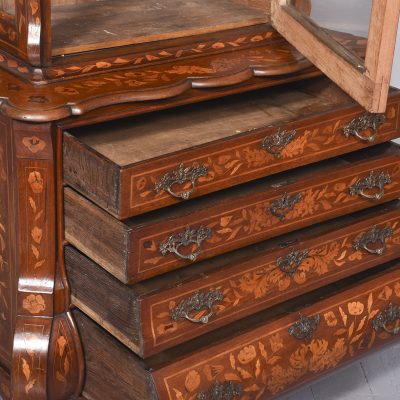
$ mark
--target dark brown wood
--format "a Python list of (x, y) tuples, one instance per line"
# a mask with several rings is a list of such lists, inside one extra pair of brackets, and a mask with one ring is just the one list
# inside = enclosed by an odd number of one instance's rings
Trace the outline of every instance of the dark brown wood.
[(14, 310), (15, 306), (15, 291), (16, 285), (15, 278), (17, 274), (15, 270), (15, 264), (13, 261), (13, 219), (14, 215), (12, 201), (12, 193), (8, 190), (11, 185), (11, 171), (12, 165), (9, 157), (10, 151), (10, 129), (9, 122), (4, 118), (0, 118), (0, 335), (1, 339), (0, 344), (0, 364), (10, 369), (12, 356), (13, 329), (15, 314)]
[[(187, 345), (167, 351), (144, 362), (137, 358), (125, 347), (80, 312), (75, 312), (85, 351), (88, 377), (83, 395), (94, 400), (103, 398), (118, 399), (116, 393), (123, 393), (125, 399), (158, 399), (195, 398), (200, 392), (209, 390), (216, 382), (233, 381), (263, 399), (271, 399), (277, 395), (303, 384), (340, 366), (353, 361), (367, 352), (379, 348), (395, 339), (393, 335), (373, 328), (372, 320), (391, 303), (400, 304), (398, 261), (363, 274), (330, 286), (234, 324), (217, 333), (196, 340)], [(298, 321), (300, 314), (309, 317), (319, 315), (320, 320), (311, 338), (307, 340), (299, 340), (290, 335), (287, 329)], [(113, 375), (112, 387), (105, 382)], [(312, 305), (304, 307), (307, 303)]]
[[(184, 245), (181, 250), (187, 256), (200, 249), (195, 261), (204, 259), (303, 227), (397, 198), (400, 192), (400, 168), (399, 160), (400, 154), (396, 145), (385, 144), (374, 148), (319, 163), (318, 166), (304, 167), (292, 172), (246, 184), (166, 209), (120, 222), (70, 189), (65, 190), (65, 219), (66, 239), (72, 244), (123, 282), (131, 283), (146, 279), (174, 269), (190, 265), (190, 261), (168, 251), (162, 254), (160, 247), (169, 237), (184, 232), (188, 227), (195, 231), (201, 226), (210, 231), (209, 237), (201, 241), (201, 249)], [(372, 171), (391, 174), (391, 183), (385, 185), (385, 195), (379, 200), (369, 200), (360, 195), (350, 195), (350, 188), (357, 180), (366, 178)], [(285, 208), (286, 217), (279, 219), (270, 209), (287, 195), (297, 199), (293, 204), (293, 210)]]
[[(0, 226), (1, 294), (0, 313), (1, 327), (0, 365), (11, 372), (12, 384), (9, 388), (13, 399), (45, 399), (50, 392), (52, 400), (64, 399), (80, 391), (78, 374), (82, 375), (82, 358), (79, 353), (79, 340), (72, 319), (68, 326), (60, 327), (61, 316), (53, 324), (54, 310), (54, 282), (56, 275), (56, 254), (55, 163), (53, 127), (49, 124), (43, 124), (31, 126), (17, 121), (11, 121), (1, 116), (0, 162), (1, 208), (2, 221)], [(64, 375), (57, 374), (58, 367), (49, 354), (53, 347), (52, 339), (59, 345), (56, 350), (59, 355), (61, 347), (70, 355), (69, 366), (62, 369)], [(62, 377), (64, 382), (54, 391), (48, 390), (48, 381), (59, 381)]]
[[(153, 59), (154, 55), (145, 53), (128, 59), (113, 55), (113, 60), (95, 62), (86, 60), (84, 64), (55, 67), (52, 81), (48, 82), (40, 70), (31, 68), (16, 58), (5, 54), (0, 55), (0, 65), (7, 69), (1, 72), (0, 90), (5, 93), (0, 102), (2, 112), (12, 118), (34, 122), (46, 122), (84, 114), (97, 109), (116, 104), (168, 99), (187, 93), (192, 97), (203, 96), (201, 89), (208, 89), (210, 98), (219, 96), (211, 91), (229, 86), (229, 92), (239, 89), (234, 87), (252, 80), (253, 88), (270, 86), (318, 75), (314, 69), (309, 70), (311, 64), (300, 54), (283, 40), (268, 40), (275, 35), (270, 28), (261, 34), (262, 41), (258, 41), (260, 34), (248, 33), (243, 39), (250, 45), (240, 46), (236, 51), (218, 52), (209, 52), (201, 57), (182, 57), (179, 48), (175, 48), (174, 62), (154, 62), (151, 69), (146, 65), (141, 66), (141, 60)], [(349, 46), (362, 49), (364, 45), (353, 38)], [(66, 71), (74, 71), (77, 76), (70, 80), (65, 80)], [(27, 79), (33, 80), (36, 84), (30, 83)], [(240, 90), (246, 90), (245, 84)], [(232, 42), (229, 37), (227, 44)]]
[[(168, 63), (153, 65), (150, 71), (148, 67), (138, 67), (134, 65), (127, 69), (112, 72), (112, 65), (100, 69), (104, 72), (98, 76), (85, 76), (84, 72), (72, 80), (55, 81), (44, 85), (33, 85), (18, 78), (9, 72), (2, 71), (3, 78), (0, 84), (0, 89), (8, 95), (2, 99), (1, 110), (11, 118), (40, 122), (62, 119), (74, 115), (81, 115), (92, 110), (115, 104), (129, 103), (138, 101), (161, 100), (174, 97), (195, 89), (211, 89), (241, 84), (255, 77), (267, 78), (271, 86), (277, 85), (273, 77), (283, 76), (282, 84), (286, 79), (293, 79), (290, 74), (304, 71), (310, 67), (309, 63), (291, 47), (285, 47), (285, 42), (273, 43), (267, 45), (241, 49), (230, 53), (213, 54), (200, 58), (183, 59), (172, 64)], [(21, 67), (17, 62), (14, 67), (17, 72)], [(261, 85), (266, 83), (260, 78)]]
[[(358, 275), (351, 279), (351, 294), (336, 291), (349, 283), (341, 283), (295, 298), (287, 305), (280, 303), (257, 314), (245, 311), (228, 327), (229, 318), (217, 320), (220, 326), (193, 340), (174, 338), (176, 345), (143, 362), (126, 347), (89, 322), (77, 311), (86, 347), (87, 374), (78, 332), (71, 311), (70, 289), (64, 265), (64, 228), (63, 131), (217, 98), (312, 78), (321, 74), (268, 24), (269, 0), (237, 0), (223, 15), (200, 7), (179, 25), (173, 16), (160, 22), (162, 32), (142, 20), (146, 32), (154, 41), (105, 49), (104, 43), (96, 50), (64, 55), (53, 55), (53, 38), (57, 36), (51, 25), (51, 7), (76, 0), (22, 0), (16, 2), (15, 16), (0, 14), (0, 242), (0, 393), (3, 398), (65, 400), (79, 397), (86, 376), (85, 398), (92, 399), (167, 398), (167, 389), (179, 400), (197, 397), (198, 392), (211, 388), (217, 373), (221, 381), (234, 379), (249, 382), (251, 392), (273, 391), (270, 381), (279, 370), (284, 372), (283, 389), (316, 376), (315, 354), (324, 354), (318, 360), (329, 369), (364, 351), (366, 338), (373, 348), (368, 324), (359, 304), (368, 309), (369, 317), (388, 301), (396, 301), (399, 285), (390, 279), (395, 275), (384, 266), (378, 270), (387, 273), (364, 285)], [(192, 293), (201, 284), (195, 270), (209, 271), (211, 278), (217, 278), (217, 267), (211, 267), (219, 260), (232, 261), (236, 253), (247, 254), (243, 246), (314, 223), (376, 204), (338, 192), (372, 169), (387, 168), (394, 178), (381, 202), (386, 202), (399, 196), (398, 175), (398, 152), (376, 147), (367, 154), (311, 165), (296, 172), (288, 170), (322, 159), (360, 148), (359, 143), (350, 138), (341, 151), (333, 152), (329, 141), (303, 158), (295, 156), (287, 168), (275, 167), (244, 178), (238, 175), (225, 186), (220, 179), (201, 194), (208, 195), (185, 204), (160, 203), (161, 211), (153, 211), (123, 223), (67, 189), (67, 207), (89, 207), (85, 222), (93, 221), (82, 235), (93, 244), (92, 259), (112, 257), (122, 265), (137, 256), (137, 266), (157, 256), (139, 256), (131, 241), (142, 234), (145, 252), (157, 252), (158, 240), (204, 218), (222, 239), (220, 248), (215, 242), (207, 242), (205, 257), (221, 256), (198, 264), (178, 263), (172, 258), (163, 265), (155, 265), (155, 274), (168, 273), (142, 284), (143, 310), (149, 310), (159, 295), (162, 314), (169, 294), (183, 296), (174, 286), (150, 286), (173, 277)], [(261, 188), (262, 183), (281, 185), (275, 178), (287, 180), (287, 186), (273, 189), (268, 195), (268, 207), (288, 190), (304, 192), (312, 187), (319, 190), (316, 202), (321, 209), (309, 219), (301, 215), (294, 220), (262, 228), (260, 232), (247, 234), (251, 222), (258, 229), (257, 218), (266, 214), (256, 212), (255, 204), (266, 200)], [(288, 351), (264, 358), (261, 343), (280, 345), (268, 334), (283, 332), (296, 318), (284, 314), (288, 311), (318, 312), (327, 303), (323, 323), (333, 329), (335, 315), (338, 325), (341, 318), (348, 331), (337, 333), (338, 340), (324, 325), (316, 348), (303, 344), (298, 353), (289, 337)], [(313, 105), (306, 101), (287, 114), (294, 128), (298, 118), (317, 112), (316, 127), (330, 114), (333, 124), (350, 120), (359, 110), (328, 85), (314, 83), (306, 88)], [(218, 146), (217, 151), (241, 136), (227, 132), (218, 140), (210, 136), (206, 142), (180, 149), (182, 158)], [(393, 95), (393, 112), (388, 109), (387, 122), (378, 135), (378, 142), (390, 140), (398, 128), (398, 95)], [(360, 56), (364, 56), (366, 41), (340, 33), (337, 39)], [(146, 174), (158, 156), (171, 159), (177, 155), (165, 148), (157, 157), (146, 149), (144, 160), (151, 160), (150, 164), (141, 166)], [(375, 273), (359, 259), (341, 277), (368, 267), (365, 277)], [(117, 273), (126, 281), (137, 273), (122, 266)], [(304, 359), (301, 369), (309, 374), (292, 377), (290, 372)], [(320, 186), (331, 178), (336, 195), (324, 198), (331, 188)], [(125, 33), (135, 31), (137, 42), (139, 23), (122, 27)], [(236, 11), (245, 9), (257, 19), (237, 17)], [(374, 295), (365, 302), (363, 289), (374, 287)], [(237, 220), (229, 213), (235, 205), (242, 213)], [(109, 244), (123, 240), (111, 253), (103, 241)], [(284, 170), (284, 176), (254, 180)], [(97, 217), (112, 229), (99, 229)], [(205, 358), (209, 348), (216, 361), (210, 362)], [(332, 281), (321, 277), (315, 287)], [(246, 358), (254, 354), (253, 348), (259, 355), (251, 362)], [(96, 11), (101, 17), (108, 10), (98, 7)], [(253, 133), (246, 131), (242, 136), (246, 142)], [(340, 303), (345, 317), (334, 309)], [(117, 286), (132, 291), (111, 277)], [(315, 107), (315, 99), (321, 100), (321, 107)], [(106, 293), (104, 299), (111, 299), (114, 293)], [(272, 133), (266, 129), (259, 132), (268, 136)], [(94, 43), (77, 43), (88, 48)], [(151, 277), (154, 272), (147, 272), (141, 277)], [(284, 211), (275, 205), (275, 214)], [(229, 4), (224, 0), (213, 7)], [(301, 181), (303, 172), (310, 180)], [(182, 265), (189, 268), (172, 271)], [(93, 26), (86, 14), (83, 19)], [(113, 44), (125, 45), (124, 39)], [(186, 117), (193, 122), (193, 112)], [(303, 206), (312, 204), (309, 197)], [(114, 27), (122, 20), (116, 17)]]
[(84, 363), (81, 345), (74, 319), (69, 311), (65, 311), (55, 316), (52, 327), (52, 336), (50, 341), (48, 361), (49, 365), (49, 370), (47, 386), (48, 393), (47, 395), (49, 399), (59, 400), (68, 399), (76, 399), (80, 394), (82, 389), (84, 378)]
[[(266, 308), (382, 263), (400, 257), (400, 203), (396, 202), (373, 208), (355, 215), (348, 216), (260, 244), (202, 262), (193, 267), (132, 286), (124, 285), (71, 246), (66, 249), (66, 262), (72, 290), (72, 303), (141, 357), (147, 358), (155, 353), (187, 341)], [(212, 309), (213, 313), (206, 324), (189, 322), (182, 317), (174, 321), (171, 313), (179, 304), (200, 292), (205, 294), (216, 290), (223, 294), (223, 299), (215, 303)], [(379, 229), (393, 229), (392, 235), (385, 240), (385, 245), (378, 240), (370, 245), (376, 248), (385, 247), (383, 254), (370, 254), (366, 251), (354, 249), (355, 240), (375, 227)], [(307, 256), (297, 265), (297, 270), (292, 277), (279, 269), (277, 260), (287, 257), (294, 252), (307, 252)], [(199, 319), (210, 311), (204, 306), (200, 311), (191, 311), (193, 318)]]
[[(260, 92), (216, 101), (209, 104), (180, 108), (173, 113), (169, 111), (158, 114), (156, 120), (153, 115), (81, 128), (65, 134), (64, 159), (64, 176), (67, 183), (119, 219), (125, 218), (183, 201), (164, 190), (155, 191), (155, 186), (165, 174), (176, 171), (182, 163), (186, 168), (194, 166), (207, 167), (207, 174), (196, 179), (196, 187), (189, 197), (194, 198), (214, 191), (352, 151), (397, 137), (400, 119), (399, 110), (400, 96), (393, 90), (386, 116), (386, 121), (380, 128), (376, 141), (367, 142), (353, 137), (345, 137), (344, 128), (354, 119), (359, 117), (364, 112), (356, 106), (336, 87), (323, 80), (316, 80), (273, 90), (267, 89)], [(289, 135), (292, 130), (296, 131), (290, 142), (280, 147), (277, 153), (262, 148), (266, 137), (272, 140), (282, 131)], [(193, 188), (192, 182), (174, 185), (173, 190), (177, 193)]]
[(18, 262), (18, 285), (14, 342), (12, 378), (13, 382), (12, 392), (15, 399), (41, 399), (46, 396), (47, 364), (47, 360), (53, 312), (53, 283), (55, 271), (55, 243), (54, 238), (55, 232), (54, 193), (54, 177), (53, 146), (51, 134), (51, 128), (49, 124), (39, 125), (27, 132), (27, 127), (24, 123), (14, 122), (13, 127), (13, 137), (15, 149), (15, 160), (16, 180), (15, 197), (18, 207), (18, 219), (14, 222), (19, 225), (18, 236), (19, 247)]
[(11, 382), (10, 375), (7, 371), (0, 367), (0, 395), (3, 399), (4, 400), (11, 400)]

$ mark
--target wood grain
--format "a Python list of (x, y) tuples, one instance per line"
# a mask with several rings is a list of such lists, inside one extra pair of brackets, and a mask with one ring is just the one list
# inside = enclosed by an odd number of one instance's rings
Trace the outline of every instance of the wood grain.
[(268, 23), (267, 10), (263, 12), (231, 0), (219, 0), (218, 2), (193, 0), (189, 1), (178, 0), (168, 1), (162, 0), (155, 3), (135, 0), (99, 1), (76, 2), (68, 4), (52, 4), (53, 55), (59, 55), (82, 52), (146, 42), (157, 41), (220, 31), (258, 24)]
[[(132, 283), (192, 264), (192, 262), (181, 258), (171, 252), (161, 254), (159, 248), (170, 236), (179, 234), (189, 227), (195, 231), (202, 226), (211, 231), (210, 236), (202, 242), (200, 253), (196, 259), (198, 261), (316, 223), (397, 198), (400, 190), (399, 169), (399, 154), (396, 145), (382, 145), (373, 149), (366, 149), (349, 156), (344, 156), (295, 171), (256, 181), (183, 204), (176, 205), (167, 209), (132, 218), (123, 222), (119, 221), (70, 189), (65, 189), (65, 219), (66, 239), (84, 253), (123, 282)], [(374, 170), (392, 175), (392, 183), (386, 186), (386, 193), (380, 201), (367, 200), (359, 196), (350, 196), (349, 188), (359, 179), (363, 179)], [(298, 203), (291, 211), (287, 210), (287, 217), (281, 220), (272, 214), (270, 210), (274, 203), (286, 195), (300, 196)], [(181, 250), (188, 256), (195, 249), (185, 245)], [(162, 231), (158, 228), (162, 222)]]
[[(245, 388), (258, 386), (254, 393), (264, 399), (268, 399), (324, 374), (337, 367), (353, 361), (372, 349), (377, 349), (395, 338), (381, 332), (373, 332), (371, 318), (366, 323), (367, 317), (385, 308), (390, 301), (399, 302), (394, 288), (399, 282), (396, 262), (381, 267), (374, 272), (355, 277), (341, 283), (307, 295), (308, 301), (315, 304), (302, 308), (304, 299), (286, 303), (283, 307), (256, 315), (251, 322), (247, 319), (229, 327), (217, 336), (210, 335), (187, 346), (181, 346), (178, 359), (176, 349), (161, 354), (143, 362), (81, 313), (75, 313), (82, 336), (85, 349), (89, 379), (84, 390), (84, 395), (95, 400), (100, 399), (98, 387), (113, 400), (115, 391), (122, 393), (129, 399), (175, 399), (176, 393), (180, 392), (183, 398), (188, 398), (210, 388), (217, 379), (222, 382), (236, 376), (235, 381)], [(301, 342), (289, 336), (287, 328), (297, 321), (299, 310), (306, 316), (320, 314), (321, 322), (312, 340)], [(114, 381), (113, 390), (103, 384), (106, 365), (113, 370)], [(125, 378), (127, 371), (137, 370), (137, 376), (141, 374), (141, 382), (150, 382), (144, 387), (140, 386), (132, 373), (129, 380)], [(152, 381), (156, 383), (157, 393), (153, 392)], [(304, 354), (299, 360), (292, 354)], [(207, 358), (200, 357), (206, 351)], [(295, 363), (295, 359), (301, 363), (301, 367)], [(271, 362), (266, 364), (264, 356)], [(287, 371), (283, 376), (279, 371)]]
[(13, 321), (15, 317), (15, 275), (13, 258), (12, 231), (13, 210), (10, 202), (11, 194), (8, 189), (11, 185), (10, 178), (10, 172), (11, 164), (8, 156), (10, 153), (9, 144), (10, 138), (9, 134), (10, 130), (9, 122), (4, 118), (0, 118), (0, 128), (1, 132), (0, 137), (0, 335), (1, 339), (0, 344), (0, 364), (8, 368), (11, 367), (13, 335)]
[[(72, 290), (72, 300), (73, 304), (140, 356), (146, 358), (165, 349), (175, 346), (278, 303), (390, 260), (400, 257), (400, 230), (399, 203), (397, 202), (329, 222), (231, 253), (202, 262), (193, 267), (164, 275), (138, 285), (128, 286), (121, 283), (89, 259), (71, 247), (66, 248), (66, 263)], [(171, 318), (171, 311), (181, 303), (199, 293), (208, 293), (214, 290), (223, 292), (223, 300), (212, 305), (213, 314), (206, 324), (195, 324), (182, 318), (175, 320)], [(386, 249), (381, 256), (355, 250), (353, 246), (356, 239), (370, 230), (375, 226), (381, 228), (393, 227), (393, 235), (386, 240)], [(277, 267), (277, 261), (295, 251), (300, 252), (306, 251), (310, 255), (300, 263), (292, 278)], [(205, 308), (190, 313), (198, 319), (210, 311)], [(371, 246), (380, 247), (382, 243), (376, 242)]]
[[(269, 89), (249, 96), (243, 95), (214, 102), (207, 107), (198, 105), (142, 117), (77, 129), (65, 134), (64, 149), (64, 174), (65, 182), (119, 219), (123, 219), (183, 201), (164, 190), (155, 190), (156, 185), (165, 175), (177, 170), (181, 164), (186, 169), (194, 166), (207, 168), (207, 175), (197, 178), (194, 185), (187, 180), (171, 187), (177, 194), (185, 190), (194, 189), (189, 198), (193, 198), (228, 187), (362, 148), (397, 137), (400, 118), (399, 97), (393, 90), (386, 113), (386, 122), (380, 127), (378, 137), (372, 142), (361, 141), (354, 137), (345, 137), (344, 129), (352, 120), (360, 117), (364, 113), (361, 109), (354, 106), (338, 88), (323, 79), (274, 90)], [(294, 130), (295, 134), (291, 141), (280, 147), (276, 153), (263, 148), (264, 139), (273, 141), (282, 131), (287, 135)], [(368, 135), (372, 132), (367, 129), (363, 134)]]

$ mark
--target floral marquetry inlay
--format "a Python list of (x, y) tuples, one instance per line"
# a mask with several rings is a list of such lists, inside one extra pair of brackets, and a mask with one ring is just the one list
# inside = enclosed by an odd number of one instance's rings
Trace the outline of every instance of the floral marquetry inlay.
[[(381, 310), (388, 306), (388, 302), (399, 303), (400, 292), (394, 288), (399, 287), (400, 282), (394, 282), (383, 287), (379, 287), (373, 291), (359, 295), (335, 306), (322, 310), (320, 323), (311, 340), (297, 340), (288, 335), (288, 326), (284, 326), (280, 330), (269, 333), (259, 328), (260, 336), (229, 351), (214, 355), (202, 362), (193, 359), (192, 365), (165, 378), (165, 388), (170, 400), (195, 400), (199, 393), (203, 392), (215, 382), (235, 382), (243, 388), (242, 400), (254, 400), (262, 398), (270, 398), (312, 376), (334, 368), (343, 362), (372, 348), (376, 343), (389, 339), (391, 335), (383, 331), (373, 330), (373, 321)], [(204, 354), (214, 354), (212, 349)]]
[(34, 170), (28, 174), (28, 183), (31, 193), (28, 197), (28, 201), (29, 205), (28, 212), (31, 216), (32, 226), (30, 233), (31, 244), (30, 245), (30, 251), (33, 256), (34, 260), (33, 268), (36, 269), (42, 267), (45, 262), (45, 258), (43, 257), (41, 248), (44, 232), (43, 223), (44, 225), (45, 210), (41, 207), (42, 201), (36, 197), (43, 195), (45, 187), (45, 182), (41, 171)]
[(64, 69), (60, 68), (50, 68), (48, 73), (51, 78), (60, 78), (75, 75), (83, 75), (88, 73), (99, 72), (110, 69), (131, 66), (139, 66), (156, 63), (161, 61), (174, 60), (192, 56), (197, 56), (226, 50), (235, 49), (257, 43), (258, 44), (275, 39), (279, 39), (273, 30), (264, 32), (260, 32), (256, 34), (244, 34), (238, 37), (233, 37), (224, 41), (212, 41), (197, 43), (192, 46), (155, 50), (146, 54), (120, 56), (86, 64), (69, 66)]
[(45, 149), (47, 145), (45, 141), (41, 139), (36, 136), (31, 136), (33, 137), (24, 137), (22, 141), (23, 145), (33, 154), (35, 154)]
[(44, 296), (31, 294), (26, 297), (23, 301), (23, 309), (27, 310), (29, 313), (34, 314), (38, 314), (45, 310), (46, 306), (45, 301), (43, 297)]
[[(327, 121), (323, 124), (319, 123), (314, 126), (310, 126), (305, 129), (298, 129), (289, 142), (279, 150), (279, 157), (263, 148), (263, 144), (271, 135), (254, 140), (250, 139), (247, 143), (214, 152), (209, 148), (207, 156), (198, 157), (193, 161), (208, 168), (208, 174), (198, 179), (198, 188), (204, 188), (221, 180), (225, 181), (229, 176), (232, 180), (240, 176), (253, 175), (256, 171), (260, 171), (260, 177), (262, 171), (273, 171), (276, 167), (279, 171), (285, 163), (311, 156), (328, 147), (340, 149), (348, 146), (348, 141), (357, 139), (346, 139), (344, 135), (344, 127), (352, 116), (344, 118)], [(131, 177), (131, 208), (159, 199), (167, 198), (169, 195), (163, 191), (154, 192), (154, 188), (159, 176), (165, 172), (147, 170), (144, 174), (142, 167), (138, 173), (133, 173)], [(390, 105), (387, 112), (386, 121), (381, 128), (381, 132), (395, 126), (398, 113), (397, 106)], [(177, 166), (167, 166), (165, 171), (166, 173)]]
[(55, 369), (54, 374), (57, 381), (62, 383), (66, 383), (69, 377), (71, 366), (72, 360), (71, 351), (71, 347), (69, 341), (63, 321), (58, 321), (58, 336), (56, 342), (55, 354), (54, 359)]
[[(242, 265), (239, 273), (226, 272), (226, 277), (213, 282), (213, 286), (202, 288), (202, 290), (212, 291), (216, 289), (223, 294), (222, 302), (213, 305), (213, 315), (210, 322), (221, 317), (237, 312), (244, 312), (258, 304), (264, 304), (277, 296), (287, 295), (308, 284), (315, 283), (334, 273), (345, 272), (343, 268), (350, 269), (377, 257), (362, 249), (354, 249), (354, 240), (365, 231), (361, 230), (309, 247), (302, 257), (296, 270), (289, 274), (279, 267), (279, 261), (283, 257), (254, 264), (249, 268)], [(151, 310), (153, 322), (155, 326), (154, 335), (154, 343), (162, 343), (180, 334), (184, 333), (187, 328), (187, 323), (182, 320), (171, 321), (170, 314), (182, 300), (178, 297), (173, 297), (153, 306)], [(382, 255), (393, 251), (400, 243), (400, 218), (394, 218), (382, 225), (393, 230), (393, 235), (385, 240), (385, 249)], [(349, 313), (355, 315), (356, 305), (349, 304)], [(197, 318), (201, 317), (207, 312), (200, 309)], [(333, 317), (328, 318), (328, 325), (334, 321)], [(294, 253), (289, 248), (286, 254)]]
[(19, 371), (23, 378), (21, 382), (23, 385), (23, 393), (29, 397), (39, 384), (42, 368), (41, 364), (44, 360), (41, 359), (41, 353), (43, 350), (43, 338), (44, 326), (37, 324), (24, 324), (21, 334), (21, 339), (26, 350), (19, 355)]
[[(287, 184), (287, 193), (292, 196), (302, 195), (292, 209), (288, 208), (283, 222), (270, 211), (271, 204), (282, 196), (282, 194), (274, 198), (263, 200), (261, 195), (255, 193), (253, 197), (249, 196), (246, 206), (233, 202), (227, 204), (224, 211), (212, 215), (202, 216), (203, 224), (212, 231), (212, 236), (203, 243), (202, 255), (206, 253), (207, 249), (231, 245), (236, 242), (242, 242), (251, 243), (251, 238), (256, 236), (261, 239), (273, 236), (274, 230), (280, 230), (286, 224), (291, 224), (293, 230), (296, 222), (298, 228), (302, 226), (304, 219), (310, 221), (314, 218), (319, 218), (323, 215), (334, 213), (337, 217), (344, 209), (352, 206), (355, 210), (369, 206), (361, 196), (351, 196), (348, 189), (361, 177), (368, 175), (369, 171), (360, 167), (362, 172), (356, 175), (344, 176), (334, 179), (326, 177), (327, 183), (322, 182), (318, 184), (308, 181), (304, 182), (305, 190), (291, 192), (291, 186)], [(171, 261), (171, 255), (162, 256), (157, 252), (157, 248), (165, 239), (166, 233), (159, 236), (155, 235), (153, 240), (146, 240), (142, 247), (142, 255), (144, 267), (151, 268), (157, 265), (162, 265)], [(400, 169), (398, 162), (394, 162), (386, 166), (382, 165), (386, 173), (390, 173), (393, 178), (392, 183), (385, 185), (386, 194), (387, 198), (389, 193), (400, 189), (400, 183), (399, 179)], [(177, 226), (175, 230), (183, 229)], [(200, 218), (197, 214), (195, 218)], [(190, 218), (194, 218), (193, 214)]]

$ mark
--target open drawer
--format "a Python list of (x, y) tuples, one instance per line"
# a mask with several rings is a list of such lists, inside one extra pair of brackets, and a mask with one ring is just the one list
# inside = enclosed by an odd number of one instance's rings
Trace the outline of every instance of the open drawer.
[[(216, 332), (143, 361), (78, 310), (75, 314), (82, 339), (86, 360), (86, 379), (84, 395), (93, 400), (107, 399), (120, 400), (123, 393), (124, 399), (168, 400), (210, 399), (213, 391), (218, 390), (229, 400), (270, 399), (351, 361), (398, 338), (400, 331), (400, 265), (397, 261), (311, 293), (231, 325), (224, 330)], [(109, 385), (109, 376), (113, 376), (113, 385)]]
[(186, 269), (175, 272), (132, 286), (124, 285), (74, 248), (67, 246), (65, 254), (66, 266), (71, 287), (72, 303), (83, 311), (137, 354), (144, 358), (187, 341), (289, 299), (380, 264), (400, 257), (400, 203), (396, 201), (391, 203), (327, 222), (271, 240), (208, 260)]
[(391, 93), (385, 116), (367, 114), (337, 87), (324, 78), (294, 84), (289, 87), (270, 89), (207, 103), (115, 122), (95, 125), (64, 132), (64, 178), (66, 183), (119, 219), (130, 217), (256, 179), (394, 139), (400, 135), (399, 116), (400, 94), (395, 90)]
[(370, 149), (366, 149), (355, 153), (252, 182), (168, 208), (129, 219), (121, 222), (69, 188), (65, 189), (65, 228), (66, 240), (126, 284), (136, 282), (221, 254), (320, 222), (399, 198), (400, 194), (400, 148), (394, 144), (383, 144)]

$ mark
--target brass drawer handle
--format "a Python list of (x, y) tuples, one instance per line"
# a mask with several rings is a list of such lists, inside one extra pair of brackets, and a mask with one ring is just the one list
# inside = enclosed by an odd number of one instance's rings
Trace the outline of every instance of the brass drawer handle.
[(271, 154), (277, 159), (280, 159), (282, 150), (290, 143), (293, 141), (297, 134), (297, 130), (285, 131), (287, 130), (281, 131), (280, 130), (272, 136), (265, 137), (262, 142), (262, 148)]
[(244, 392), (242, 385), (236, 382), (230, 381), (226, 381), (222, 383), (216, 381), (214, 385), (209, 390), (205, 392), (201, 392), (196, 396), (196, 400), (231, 400), (238, 399), (243, 396)]
[(285, 273), (292, 277), (293, 277), (303, 261), (309, 257), (309, 250), (300, 251), (292, 250), (287, 256), (278, 258), (277, 260), (277, 264), (280, 270)]
[(295, 195), (290, 195), (286, 193), (281, 197), (270, 204), (269, 209), (271, 213), (282, 221), (285, 219), (288, 212), (294, 209), (295, 205), (302, 199), (302, 195), (303, 194), (299, 193)]
[[(172, 253), (182, 259), (186, 259), (191, 261), (195, 261), (201, 253), (201, 246), (204, 240), (212, 238), (212, 232), (210, 228), (203, 226), (198, 227), (200, 228), (194, 229), (188, 226), (183, 232), (177, 233), (179, 234), (169, 236), (164, 242), (160, 244), (159, 249), (160, 253), (164, 256), (168, 254), (168, 253)], [(191, 253), (187, 255), (181, 253), (179, 248), (192, 245), (193, 243), (197, 246), (195, 250)]]
[[(385, 114), (379, 114), (365, 113), (362, 115), (352, 120), (349, 124), (344, 127), (344, 134), (348, 139), (351, 135), (357, 137), (359, 140), (370, 143), (374, 142), (378, 133), (380, 126), (385, 122), (386, 118)], [(366, 131), (372, 131), (373, 134), (368, 136), (363, 136), (362, 133)]]
[[(371, 254), (382, 255), (386, 249), (386, 245), (385, 240), (393, 235), (393, 230), (389, 227), (380, 229), (374, 226), (371, 230), (365, 233), (360, 236), (354, 241), (353, 246), (355, 250), (359, 250), (363, 249)], [(372, 244), (376, 244), (377, 242), (381, 244), (381, 247), (375, 248), (369, 246)]]
[[(224, 297), (222, 292), (218, 290), (211, 290), (207, 292), (197, 292), (192, 296), (188, 298), (181, 301), (176, 307), (171, 310), (170, 314), (173, 321), (178, 322), (179, 318), (183, 318), (191, 322), (196, 323), (207, 324), (214, 313), (213, 308), (215, 304), (223, 301)], [(197, 313), (203, 310), (207, 310), (208, 314), (203, 316), (199, 318), (194, 318), (191, 316), (193, 313)]]
[(301, 315), (300, 320), (293, 325), (288, 329), (289, 334), (299, 340), (311, 340), (314, 332), (315, 332), (320, 322), (320, 316), (319, 314), (312, 317), (308, 317)]
[(400, 327), (394, 328), (388, 328), (388, 324), (392, 324), (400, 320), (400, 306), (392, 305), (394, 304), (390, 304), (387, 308), (376, 316), (376, 317), (373, 321), (373, 326), (376, 332), (380, 330), (378, 329), (382, 329), (389, 334), (396, 335), (400, 333)]
[[(184, 200), (188, 200), (196, 188), (197, 178), (208, 176), (208, 170), (207, 166), (203, 165), (199, 165), (195, 163), (190, 167), (186, 167), (181, 163), (178, 168), (172, 171), (166, 173), (155, 185), (155, 190), (158, 194), (162, 190), (166, 191), (172, 196), (176, 198), (180, 198)], [(191, 187), (189, 190), (178, 193), (174, 192), (173, 186), (177, 185), (181, 185), (187, 182), (191, 182)]]
[[(365, 199), (374, 200), (381, 200), (385, 193), (385, 184), (392, 184), (392, 178), (388, 173), (371, 171), (369, 175), (363, 178), (358, 179), (356, 183), (349, 188), (350, 194), (352, 196), (359, 195)], [(366, 192), (375, 189), (379, 189), (379, 192), (372, 194)]]

